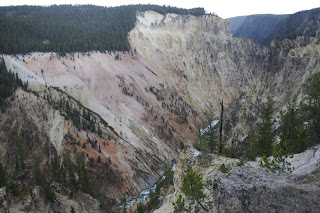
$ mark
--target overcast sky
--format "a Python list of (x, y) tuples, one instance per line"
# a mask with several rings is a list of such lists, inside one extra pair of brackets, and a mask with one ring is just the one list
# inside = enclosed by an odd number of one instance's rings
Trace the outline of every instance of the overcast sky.
[(48, 1), (40, 0), (0, 0), (0, 6), (17, 5), (35, 5), (68, 4), (90, 4), (104, 6), (115, 6), (131, 4), (145, 4), (168, 5), (186, 8), (203, 7), (208, 12), (213, 12), (217, 13), (220, 17), (225, 18), (244, 15), (257, 14), (291, 14), (302, 10), (306, 10), (318, 7), (320, 7), (320, 1), (318, 0), (246, 0), (170, 0), (101, 0), (46, 0)]

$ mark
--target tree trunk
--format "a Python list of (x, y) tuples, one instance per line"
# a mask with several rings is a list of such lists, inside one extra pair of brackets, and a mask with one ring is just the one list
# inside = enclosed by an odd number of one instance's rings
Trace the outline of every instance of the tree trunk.
[(197, 198), (196, 200), (197, 202), (202, 208), (203, 209), (207, 212), (209, 212), (209, 210), (201, 204), (201, 203)]
[(223, 101), (222, 99), (221, 106), (221, 110), (220, 125), (220, 133), (219, 144), (219, 148), (218, 153), (221, 154), (222, 150), (222, 136), (223, 120), (223, 114), (224, 110)]
[(213, 123), (210, 123), (210, 129), (209, 127), (210, 133), (210, 150), (212, 154), (213, 152), (213, 142), (214, 138), (213, 131), (214, 131), (212, 125), (211, 124)]

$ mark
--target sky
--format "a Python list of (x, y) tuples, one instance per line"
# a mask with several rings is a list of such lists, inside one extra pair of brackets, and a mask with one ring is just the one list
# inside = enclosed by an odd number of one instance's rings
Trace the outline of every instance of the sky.
[(208, 13), (214, 13), (223, 18), (228, 18), (238, 16), (256, 14), (291, 14), (302, 10), (306, 10), (320, 7), (320, 1), (318, 0), (245, 0), (173, 0), (104, 0), (45, 0), (0, 0), (0, 6), (19, 5), (31, 5), (74, 4), (89, 4), (103, 6), (115, 6), (133, 4), (146, 4), (167, 5), (185, 8), (203, 7)]

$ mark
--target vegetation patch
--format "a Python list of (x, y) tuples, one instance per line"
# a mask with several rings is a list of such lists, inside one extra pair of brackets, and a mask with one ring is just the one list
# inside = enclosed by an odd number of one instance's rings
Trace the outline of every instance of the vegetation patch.
[(81, 52), (98, 51), (102, 52), (107, 51), (129, 51), (130, 47), (127, 37), (130, 30), (133, 29), (136, 22), (136, 15), (137, 11), (141, 12), (151, 10), (164, 15), (170, 13), (200, 15), (205, 15), (204, 8), (184, 9), (169, 6), (143, 5), (133, 5), (114, 7), (102, 7), (90, 5), (79, 5), (75, 6), (69, 5), (53, 5), (48, 7), (38, 6), (18, 6), (0, 7), (0, 54), (23, 54), (36, 51), (43, 52), (55, 52), (65, 56), (66, 53)]

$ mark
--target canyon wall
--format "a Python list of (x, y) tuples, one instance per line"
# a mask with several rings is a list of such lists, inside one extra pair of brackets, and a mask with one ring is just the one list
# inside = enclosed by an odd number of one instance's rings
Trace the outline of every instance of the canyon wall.
[[(213, 15), (198, 16), (169, 14), (163, 15), (150, 11), (137, 14), (137, 24), (127, 36), (132, 48), (131, 52), (107, 52), (73, 53), (61, 58), (56, 53), (31, 53), (27, 55), (4, 56), (7, 68), (18, 74), (23, 81), (28, 81), (29, 87), (39, 95), (38, 100), (29, 93), (28, 101), (47, 103), (43, 98), (50, 94), (58, 99), (62, 97), (82, 105), (81, 112), (88, 109), (95, 113), (95, 124), (102, 128), (102, 136), (93, 131), (78, 129), (49, 103), (46, 110), (40, 109), (33, 113), (25, 113), (31, 120), (31, 125), (37, 125), (42, 139), (35, 141), (45, 143), (59, 155), (67, 150), (86, 153), (89, 158), (97, 159), (99, 155), (104, 163), (109, 157), (112, 162), (111, 168), (115, 175), (104, 181), (109, 194), (119, 198), (124, 195), (135, 196), (143, 189), (155, 183), (161, 176), (166, 163), (177, 158), (181, 148), (180, 142), (185, 143), (195, 139), (196, 121), (201, 123), (205, 106), (212, 103), (219, 118), (221, 100), (225, 103), (226, 113), (224, 129), (224, 143), (231, 145), (231, 140), (241, 143), (245, 138), (249, 129), (259, 121), (259, 106), (266, 101), (268, 97), (274, 97), (276, 114), (296, 95), (302, 100), (314, 73), (319, 72), (320, 68), (319, 62), (320, 36), (311, 38), (299, 37), (295, 40), (286, 40), (272, 44), (268, 47), (261, 46), (247, 38), (232, 38), (229, 31), (229, 22)], [(85, 148), (73, 146), (71, 142), (87, 143), (88, 138), (95, 140), (101, 148), (101, 152), (89, 145)], [(24, 96), (19, 93), (13, 105), (18, 105)], [(39, 119), (39, 113), (50, 114), (48, 119)], [(50, 161), (49, 151), (41, 154), (46, 161)], [(3, 146), (3, 153), (10, 155), (9, 146)], [(91, 175), (108, 175), (94, 170)], [(22, 111), (9, 114), (13, 117), (15, 113), (23, 115)], [(102, 120), (109, 124), (103, 128)], [(116, 179), (119, 183), (114, 183), (109, 179)], [(6, 133), (2, 133), (2, 138), (7, 138)], [(31, 105), (26, 101), (20, 104)]]

